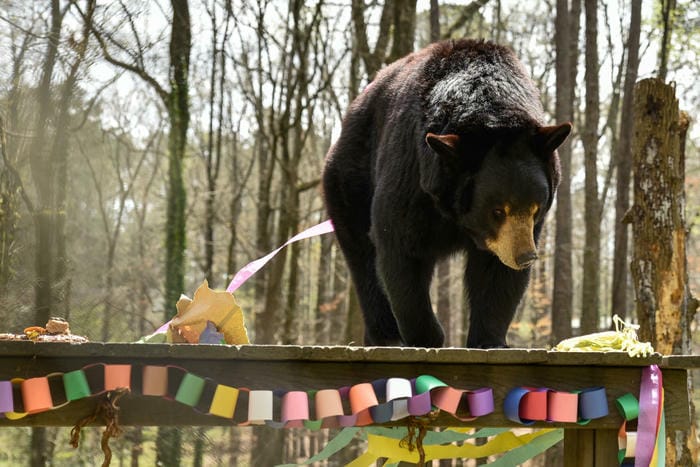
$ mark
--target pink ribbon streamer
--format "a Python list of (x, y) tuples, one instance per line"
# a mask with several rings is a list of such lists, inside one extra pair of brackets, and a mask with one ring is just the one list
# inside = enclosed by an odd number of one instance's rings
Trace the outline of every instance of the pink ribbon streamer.
[[(288, 245), (297, 241), (328, 233), (333, 232), (334, 228), (331, 220), (324, 221), (303, 231), (291, 238), (280, 247), (263, 257), (255, 260), (249, 263), (237, 272), (227, 288), (227, 292), (232, 293), (236, 290), (254, 274), (258, 271), (280, 251)], [(170, 320), (159, 327), (153, 334), (165, 333), (171, 322)]]
[(635, 456), (635, 467), (649, 467), (652, 459), (657, 439), (657, 432), (659, 420), (659, 412), (661, 401), (662, 377), (661, 373), (657, 365), (651, 365), (643, 369), (640, 391), (640, 398), (639, 402), (640, 408), (638, 422), (636, 455)]
[(291, 238), (280, 247), (263, 257), (255, 260), (249, 263), (238, 271), (227, 288), (227, 292), (233, 293), (236, 290), (276, 255), (280, 251), (288, 245), (297, 241), (328, 233), (335, 231), (334, 230), (331, 220), (327, 220), (323, 222), (307, 229)]

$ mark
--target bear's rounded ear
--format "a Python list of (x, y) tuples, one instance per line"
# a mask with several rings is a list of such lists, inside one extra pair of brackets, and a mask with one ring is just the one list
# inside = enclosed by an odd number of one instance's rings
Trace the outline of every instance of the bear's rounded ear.
[(548, 126), (537, 128), (535, 136), (535, 141), (538, 146), (543, 152), (548, 153), (552, 152), (558, 148), (565, 141), (572, 129), (572, 125), (569, 121), (562, 124), (554, 126)]
[(454, 156), (458, 153), (456, 149), (460, 139), (458, 135), (454, 134), (439, 135), (429, 132), (426, 136), (425, 141), (435, 152), (441, 155)]

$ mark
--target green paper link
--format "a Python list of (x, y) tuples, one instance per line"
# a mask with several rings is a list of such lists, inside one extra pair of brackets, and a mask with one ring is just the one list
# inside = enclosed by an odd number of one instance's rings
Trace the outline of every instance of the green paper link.
[(435, 377), (430, 375), (422, 375), (417, 378), (415, 383), (416, 393), (421, 394), (431, 391), (433, 389), (440, 387), (446, 387), (447, 384)]
[(82, 369), (69, 372), (63, 374), (63, 381), (67, 401), (73, 401), (92, 396), (91, 395), (91, 391), (84, 371)]
[(313, 431), (319, 430), (322, 426), (323, 420), (304, 420), (303, 423), (305, 428), (306, 428)]
[(627, 393), (617, 398), (615, 402), (618, 409), (625, 420), (629, 421), (638, 418), (639, 412), (639, 403), (637, 399), (632, 393)]
[(175, 398), (177, 401), (192, 407), (197, 406), (205, 385), (205, 379), (190, 373), (185, 373), (185, 374), (177, 391)]

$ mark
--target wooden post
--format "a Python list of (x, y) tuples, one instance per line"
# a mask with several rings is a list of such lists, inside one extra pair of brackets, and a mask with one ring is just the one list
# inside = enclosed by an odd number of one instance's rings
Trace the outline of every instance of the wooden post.
[[(666, 355), (690, 352), (690, 323), (693, 319), (692, 298), (689, 294), (686, 252), (687, 236), (685, 218), (685, 164), (684, 155), (685, 137), (689, 123), (687, 115), (680, 113), (674, 87), (658, 79), (645, 79), (636, 84), (634, 94), (634, 121), (635, 126), (633, 143), (634, 179), (634, 205), (630, 212), (634, 242), (631, 269), (637, 302), (637, 315), (640, 326), (640, 340), (651, 342), (656, 351)], [(697, 457), (694, 422), (688, 431), (669, 432), (667, 451), (667, 465), (694, 465)], [(687, 387), (692, 391), (691, 381)]]
[(631, 217), (634, 242), (631, 269), (637, 301), (637, 316), (641, 326), (640, 339), (651, 341), (657, 351), (666, 355), (674, 353), (674, 346), (681, 344), (682, 332), (681, 322), (687, 305), (685, 252), (686, 232), (684, 212), (684, 162), (681, 157), (681, 145), (680, 136), (683, 132), (674, 88), (657, 79), (645, 79), (636, 84), (634, 97), (635, 127), (633, 145), (634, 171), (634, 204), (631, 211)]

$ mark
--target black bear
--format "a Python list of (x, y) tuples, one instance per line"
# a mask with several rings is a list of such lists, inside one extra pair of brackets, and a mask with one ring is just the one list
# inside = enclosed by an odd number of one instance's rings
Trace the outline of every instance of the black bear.
[(530, 265), (537, 259), (537, 242), (546, 214), (552, 204), (559, 179), (559, 161), (555, 150), (569, 135), (572, 125), (543, 126), (544, 115), (538, 92), (512, 50), (486, 41), (462, 40), (437, 42), (386, 67), (351, 105), (343, 120), (341, 134), (326, 157), (323, 179), (325, 202), (358, 294), (365, 322), (365, 345), (404, 345), (420, 347), (441, 347), (445, 336), (431, 308), (429, 289), (437, 259), (465, 250), (468, 258), (464, 279), (470, 305), (470, 325), (466, 346), (486, 348), (506, 346), (506, 332), (527, 285)]

